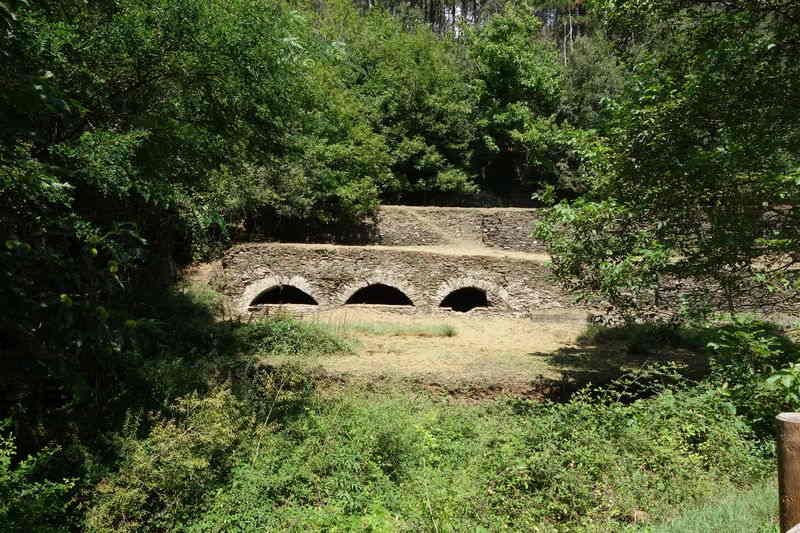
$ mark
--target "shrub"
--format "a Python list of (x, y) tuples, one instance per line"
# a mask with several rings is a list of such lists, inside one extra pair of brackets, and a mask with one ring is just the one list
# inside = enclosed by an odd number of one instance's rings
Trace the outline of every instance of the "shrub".
[[(89, 516), (98, 524), (120, 528), (120, 510), (137, 519), (138, 529), (177, 527), (194, 531), (310, 530), (355, 531), (514, 529), (536, 531), (605, 531), (621, 529), (639, 515), (655, 520), (669, 518), (676, 508), (707, 501), (724, 490), (746, 485), (766, 473), (772, 462), (764, 459), (745, 421), (724, 411), (725, 398), (708, 387), (671, 391), (627, 404), (583, 393), (565, 404), (518, 401), (478, 406), (449, 405), (403, 394), (321, 396), (309, 394), (309, 383), (294, 369), (285, 374), (265, 372), (270, 378), (244, 382), (263, 391), (232, 403), (235, 408), (224, 424), (233, 424), (235, 437), (183, 421), (160, 423), (144, 440), (127, 445), (121, 472), (101, 486)], [(153, 450), (170, 462), (153, 461), (140, 450)], [(219, 409), (195, 397), (202, 413)], [(163, 446), (174, 437), (184, 439), (181, 446)]]
[(256, 355), (281, 356), (304, 356), (333, 354), (340, 352), (348, 352), (352, 349), (349, 344), (328, 332), (325, 328), (317, 324), (298, 321), (287, 316), (277, 317), (240, 325), (235, 332), (235, 337), (240, 350), (246, 353), (251, 353)]
[(750, 421), (760, 435), (772, 436), (774, 416), (781, 411), (800, 409), (800, 382), (796, 378), (796, 364), (800, 359), (798, 348), (776, 325), (747, 316), (738, 316), (713, 332), (708, 347), (714, 353), (711, 362), (711, 381), (728, 400), (729, 409), (740, 414)]
[(682, 348), (694, 350), (699, 350), (703, 348), (703, 340), (698, 330), (671, 324), (655, 323), (628, 323), (623, 325), (611, 327), (606, 326), (592, 325), (578, 338), (578, 342), (585, 344), (595, 344), (618, 343), (626, 345), (626, 349), (629, 354), (646, 354), (667, 348)]
[(96, 488), (93, 504), (88, 513), (86, 523), (88, 530), (100, 532), (159, 531), (172, 529), (196, 514), (206, 494), (219, 486), (225, 478), (230, 467), (231, 453), (244, 434), (243, 430), (253, 422), (242, 415), (241, 406), (228, 389), (221, 388), (204, 397), (193, 395), (180, 399), (174, 407), (176, 418), (163, 418), (157, 421), (147, 437), (141, 440), (126, 438), (120, 443), (124, 459), (117, 473), (100, 483)]
[[(42, 532), (53, 532), (62, 531), (74, 481), (66, 479), (58, 481), (40, 480), (39, 472), (57, 450), (53, 449), (46, 450), (15, 463), (16, 449), (13, 436), (0, 434), (0, 530), (11, 533)], [(0, 432), (4, 432), (8, 422), (0, 423)]]
[(517, 406), (527, 415), (520, 432), (511, 443), (514, 452), (494, 453), (490, 495), (494, 505), (503, 511), (506, 523), (517, 528), (533, 528), (540, 523), (571, 524), (565, 531), (580, 524), (606, 530), (610, 524), (632, 520), (637, 511), (645, 511), (655, 517), (663, 517), (677, 504), (710, 497), (724, 487), (732, 487), (750, 482), (767, 471), (769, 463), (760, 458), (747, 425), (726, 413), (722, 406), (724, 399), (712, 390), (703, 388), (678, 392), (665, 391), (657, 396), (626, 405), (616, 402), (604, 404), (592, 396), (581, 394), (567, 404), (521, 404)]

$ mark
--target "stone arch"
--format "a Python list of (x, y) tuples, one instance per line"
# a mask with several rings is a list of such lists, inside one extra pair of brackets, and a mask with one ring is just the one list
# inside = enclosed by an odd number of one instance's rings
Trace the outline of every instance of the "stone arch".
[(472, 289), (476, 290), (475, 295), (482, 293), (485, 297), (485, 307), (498, 307), (502, 309), (510, 309), (508, 293), (504, 288), (495, 284), (481, 279), (469, 277), (462, 277), (456, 279), (450, 280), (440, 286), (436, 293), (435, 298), (434, 305), (441, 307), (450, 296), (457, 292)]
[(289, 304), (312, 305), (318, 305), (318, 302), (310, 295), (306, 292), (292, 285), (276, 285), (262, 292), (251, 302), (250, 306), (261, 305), (278, 305)]
[(315, 290), (306, 279), (298, 276), (270, 276), (251, 283), (245, 290), (240, 298), (238, 307), (241, 312), (247, 312), (252, 303), (263, 293), (273, 288), (283, 286), (292, 287), (306, 294), (319, 305), (323, 305), (324, 301), (319, 296), (319, 291)]
[(471, 286), (457, 289), (449, 293), (440, 303), (439, 307), (448, 308), (458, 312), (468, 312), (475, 308), (487, 308), (493, 305), (490, 303), (486, 290)]
[(371, 305), (369, 304), (382, 305), (402, 305), (412, 306), (414, 305), (411, 299), (403, 292), (395, 287), (379, 283), (366, 286), (356, 291), (345, 303), (345, 305), (352, 304)]
[(345, 305), (355, 296), (361, 291), (370, 287), (381, 286), (395, 290), (402, 294), (409, 301), (405, 305), (415, 306), (418, 301), (418, 292), (403, 282), (398, 282), (395, 280), (381, 277), (379, 278), (370, 278), (355, 281), (349, 284), (339, 291), (339, 295), (336, 300), (339, 305)]

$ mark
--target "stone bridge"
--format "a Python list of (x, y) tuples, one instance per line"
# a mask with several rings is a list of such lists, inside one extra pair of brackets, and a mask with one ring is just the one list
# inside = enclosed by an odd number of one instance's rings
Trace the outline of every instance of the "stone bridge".
[[(267, 312), (277, 306), (302, 313), (345, 306), (373, 306), (377, 309), (416, 313), (468, 312), (532, 316), (539, 310), (575, 308), (569, 298), (549, 281), (545, 255), (535, 252), (539, 246), (528, 236), (536, 212), (521, 210), (450, 208), (409, 208), (395, 207), (383, 212), (376, 235), (399, 245), (344, 246), (336, 244), (260, 243), (244, 244), (231, 248), (223, 258), (221, 272), (216, 276), (215, 286), (227, 295), (239, 312)], [(508, 231), (503, 227), (504, 211), (509, 211)], [(486, 234), (500, 244), (491, 247)], [(489, 232), (486, 220), (493, 222)]]

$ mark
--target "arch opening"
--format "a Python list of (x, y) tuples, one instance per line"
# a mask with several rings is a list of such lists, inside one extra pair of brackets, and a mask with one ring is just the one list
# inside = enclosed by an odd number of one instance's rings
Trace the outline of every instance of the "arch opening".
[(310, 295), (298, 288), (291, 285), (276, 285), (262, 292), (251, 302), (250, 306), (269, 305), (297, 304), (302, 305), (318, 305), (318, 302)]
[(440, 307), (446, 308), (450, 308), (454, 311), (461, 312), (467, 312), (477, 307), (487, 308), (492, 306), (488, 300), (486, 291), (476, 287), (464, 287), (453, 291), (446, 296), (440, 304)]
[(410, 306), (414, 305), (407, 295), (397, 288), (388, 285), (377, 283), (362, 288), (355, 292), (344, 304), (351, 304)]

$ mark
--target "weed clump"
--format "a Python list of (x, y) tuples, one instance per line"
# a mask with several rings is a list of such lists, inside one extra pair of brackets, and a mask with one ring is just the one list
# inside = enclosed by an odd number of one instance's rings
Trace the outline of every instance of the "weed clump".
[(236, 329), (234, 335), (236, 343), (243, 352), (259, 356), (282, 356), (305, 357), (316, 355), (326, 355), (351, 352), (352, 346), (348, 342), (332, 334), (323, 327), (315, 323), (298, 321), (287, 316), (280, 316), (240, 325)]

